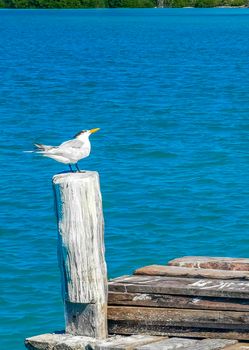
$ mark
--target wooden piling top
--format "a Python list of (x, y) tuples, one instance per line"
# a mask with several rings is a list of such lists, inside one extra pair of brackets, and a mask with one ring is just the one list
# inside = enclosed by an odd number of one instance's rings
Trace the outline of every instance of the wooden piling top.
[(79, 172), (66, 172), (57, 174), (53, 176), (53, 183), (56, 184), (63, 183), (61, 182), (68, 181), (77, 181), (87, 179), (89, 179), (89, 177), (99, 177), (98, 172), (94, 171), (83, 171)]

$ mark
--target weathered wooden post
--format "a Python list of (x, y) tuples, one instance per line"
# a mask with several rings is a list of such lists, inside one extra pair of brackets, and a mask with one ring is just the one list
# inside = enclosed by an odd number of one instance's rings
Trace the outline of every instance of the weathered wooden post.
[(57, 216), (58, 228), (58, 257), (62, 280), (62, 291), (65, 308), (66, 332), (71, 334), (88, 336), (96, 338), (103, 339), (107, 337), (107, 278), (106, 265), (104, 255), (104, 242), (103, 237), (104, 231), (104, 227), (101, 196), (99, 182), (99, 176), (97, 172), (86, 171), (79, 173), (66, 173), (53, 176), (53, 185), (55, 196), (55, 204)]

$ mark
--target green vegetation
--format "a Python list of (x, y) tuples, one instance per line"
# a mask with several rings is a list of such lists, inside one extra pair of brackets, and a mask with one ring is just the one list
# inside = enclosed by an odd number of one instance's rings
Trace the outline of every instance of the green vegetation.
[(163, 7), (175, 7), (173, 8), (182, 7), (205, 7), (228, 6), (249, 6), (249, 0), (0, 0), (0, 8), (125, 8), (129, 7), (134, 8), (140, 8)]
[[(11, 8), (101, 8), (110, 7), (106, 5), (108, 5), (108, 1), (104, 0), (0, 0), (0, 6), (0, 7)], [(1, 6), (2, 2), (4, 6)]]
[(183, 7), (188, 7), (207, 8), (221, 6), (249, 6), (249, 0), (164, 0), (160, 2), (166, 7), (176, 7), (174, 8)]

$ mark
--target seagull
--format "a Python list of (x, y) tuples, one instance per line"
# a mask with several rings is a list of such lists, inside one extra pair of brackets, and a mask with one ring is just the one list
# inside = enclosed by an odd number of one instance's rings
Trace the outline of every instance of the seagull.
[(83, 130), (76, 134), (73, 139), (64, 142), (58, 146), (52, 146), (40, 144), (34, 144), (37, 148), (34, 152), (42, 154), (43, 156), (51, 158), (61, 163), (68, 164), (71, 172), (73, 172), (72, 164), (75, 164), (77, 171), (80, 172), (79, 166), (78, 165), (78, 161), (89, 156), (90, 155), (91, 147), (89, 136), (94, 133), (101, 129), (98, 128), (88, 130)]

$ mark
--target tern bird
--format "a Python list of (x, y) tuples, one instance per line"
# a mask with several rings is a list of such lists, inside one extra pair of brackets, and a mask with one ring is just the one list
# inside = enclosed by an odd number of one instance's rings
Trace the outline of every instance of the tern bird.
[(78, 165), (78, 161), (89, 156), (91, 150), (91, 146), (89, 138), (90, 135), (101, 129), (98, 128), (88, 130), (83, 130), (76, 134), (73, 139), (64, 142), (58, 146), (52, 146), (40, 144), (33, 144), (38, 148), (34, 152), (42, 154), (43, 156), (51, 158), (61, 163), (68, 164), (71, 171), (73, 172), (72, 164), (75, 164), (76, 168), (80, 172)]

